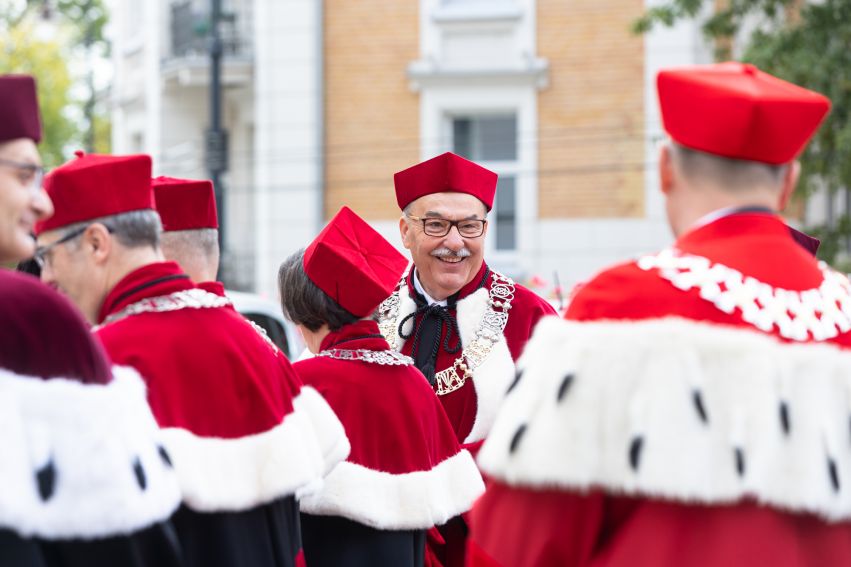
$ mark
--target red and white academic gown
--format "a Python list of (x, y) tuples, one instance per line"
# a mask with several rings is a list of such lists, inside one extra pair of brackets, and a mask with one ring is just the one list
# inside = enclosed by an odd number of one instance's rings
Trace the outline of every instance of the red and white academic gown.
[(475, 499), (484, 492), (484, 483), (469, 452), (460, 448), (448, 419), (428, 383), (409, 358), (389, 349), (374, 321), (359, 321), (326, 335), (318, 356), (293, 364), (304, 384), (314, 388), (326, 399), (342, 422), (351, 445), (350, 455), (327, 476), (322, 490), (301, 500), (304, 547), (308, 566), (417, 567), (424, 565), (425, 531), (470, 509)]
[(290, 365), (230, 306), (227, 299), (198, 289), (173, 261), (147, 265), (127, 275), (107, 296), (100, 313), (97, 333), (113, 361), (136, 368), (147, 382), (149, 403), (161, 428), (181, 485), (184, 504), (174, 519), (188, 564), (207, 567), (220, 565), (253, 567), (293, 565), (300, 550), (298, 510), (294, 494), (315, 483), (349, 452), (342, 425), (315, 389), (302, 387)]
[(846, 278), (818, 262), (794, 241), (780, 217), (753, 210), (731, 213), (687, 232), (670, 249), (602, 272), (578, 292), (563, 320), (548, 318), (540, 323), (519, 364), (522, 372), (478, 458), (481, 468), (494, 481), (472, 512), (469, 566), (603, 566), (610, 567), (851, 565), (851, 448), (848, 429), (851, 407), (851, 286)]
[(20, 567), (178, 567), (182, 565), (181, 552), (170, 519), (181, 501), (178, 483), (156, 423), (147, 404), (144, 383), (133, 369), (109, 366), (107, 358), (80, 315), (65, 298), (32, 277), (0, 270), (0, 405), (0, 565)]
[[(453, 297), (449, 299), (446, 312), (457, 321), (457, 333), (446, 320), (440, 327), (439, 346), (431, 360), (437, 373), (433, 387), (446, 412), (460, 442), (474, 454), (488, 434), (504, 396), (516, 373), (515, 362), (520, 355), (536, 324), (543, 316), (556, 314), (553, 308), (544, 300), (529, 290), (491, 269), (484, 262), (475, 277)], [(392, 346), (407, 355), (416, 355), (414, 341), (425, 312), (432, 307), (421, 293), (417, 293), (414, 268), (400, 283), (399, 287), (379, 308), (381, 332)], [(430, 538), (429, 547), (441, 564), (451, 566), (462, 565), (467, 528), (459, 517), (441, 527), (439, 536)], [(431, 349), (432, 345), (421, 340), (416, 349)], [(469, 374), (465, 373), (461, 364), (466, 364)], [(447, 345), (457, 353), (448, 352)]]

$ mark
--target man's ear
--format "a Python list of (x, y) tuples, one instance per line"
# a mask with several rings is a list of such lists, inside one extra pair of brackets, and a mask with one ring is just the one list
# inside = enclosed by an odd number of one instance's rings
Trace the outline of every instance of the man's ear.
[(796, 160), (790, 163), (783, 178), (781, 190), (778, 202), (778, 211), (783, 211), (788, 205), (796, 187), (800, 176), (801, 169), (800, 162)]
[(404, 215), (400, 217), (399, 223), (400, 233), (403, 246), (407, 249), (411, 249), (410, 239), (412, 235), (411, 232), (411, 228), (405, 216)]
[(676, 177), (671, 147), (668, 143), (660, 145), (658, 162), (660, 185), (661, 192), (665, 195), (669, 195), (675, 184), (675, 177)]
[(100, 223), (93, 223), (87, 228), (82, 237), (84, 246), (91, 253), (97, 264), (104, 264), (109, 257), (114, 244), (112, 236), (106, 227)]

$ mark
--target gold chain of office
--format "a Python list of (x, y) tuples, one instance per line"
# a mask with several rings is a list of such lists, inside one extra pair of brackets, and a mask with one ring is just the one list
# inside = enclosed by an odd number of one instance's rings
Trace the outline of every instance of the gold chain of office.
[[(489, 289), (488, 306), (476, 330), (474, 339), (468, 344), (464, 346), (461, 354), (450, 367), (436, 373), (436, 395), (445, 395), (460, 389), (468, 379), (473, 377), (473, 371), (488, 358), (494, 346), (503, 335), (515, 293), (515, 285), (512, 279), (493, 271), (491, 275), (493, 280)], [(404, 277), (394, 293), (379, 306), (379, 329), (394, 350), (400, 350), (398, 330), (401, 287), (406, 283)]]

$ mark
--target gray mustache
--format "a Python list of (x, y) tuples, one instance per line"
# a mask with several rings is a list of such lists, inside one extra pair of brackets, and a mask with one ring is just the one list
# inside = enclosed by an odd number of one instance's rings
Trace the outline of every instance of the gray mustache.
[(465, 258), (471, 256), (472, 253), (466, 248), (463, 248), (457, 251), (454, 251), (446, 247), (442, 247), (435, 250), (430, 253), (430, 255), (441, 258), (446, 257), (452, 257)]

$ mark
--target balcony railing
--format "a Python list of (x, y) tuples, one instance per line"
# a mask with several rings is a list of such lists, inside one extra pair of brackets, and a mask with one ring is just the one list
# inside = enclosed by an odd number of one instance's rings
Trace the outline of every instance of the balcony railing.
[[(179, 58), (205, 55), (209, 53), (209, 41), (211, 22), (209, 2), (194, 0), (175, 1), (171, 6), (171, 37), (170, 54), (171, 58)], [(234, 1), (226, 3), (220, 26), (220, 32), (225, 56), (247, 57), (251, 55), (251, 35), (252, 31), (251, 12), (251, 1)]]

